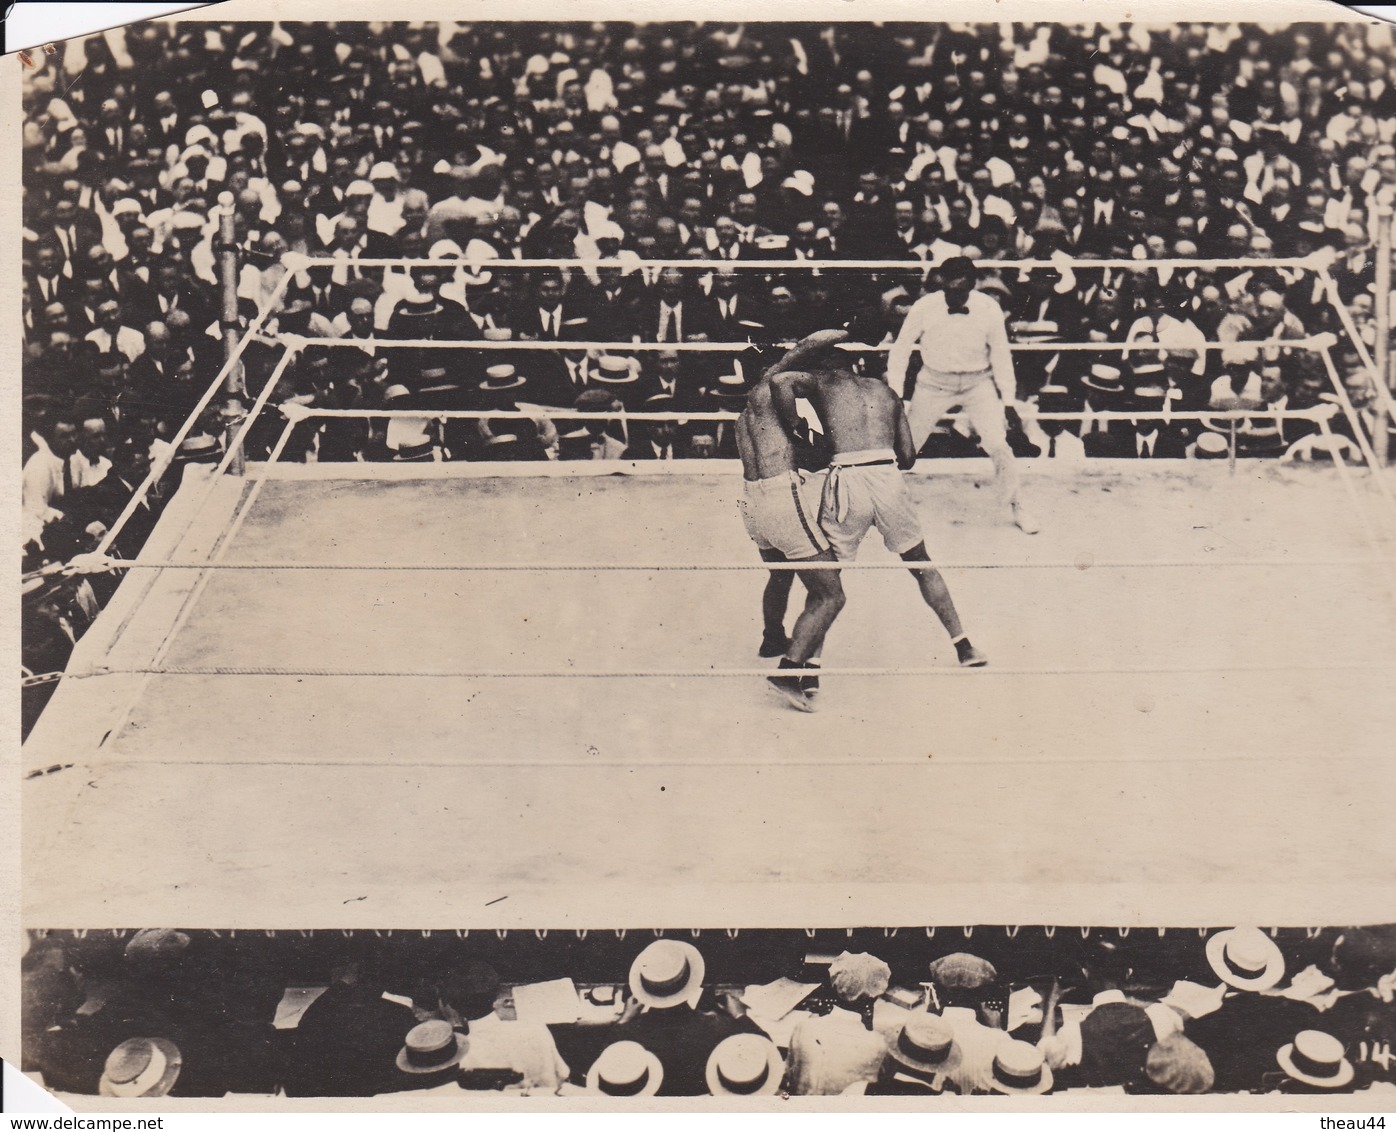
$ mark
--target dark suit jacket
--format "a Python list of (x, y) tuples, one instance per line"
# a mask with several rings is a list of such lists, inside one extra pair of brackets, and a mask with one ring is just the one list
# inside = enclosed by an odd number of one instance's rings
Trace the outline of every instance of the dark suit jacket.
[[(689, 294), (681, 302), (681, 327), (684, 338), (700, 333), (712, 336), (714, 328), (701, 295)], [(636, 306), (636, 323), (642, 340), (653, 342), (661, 341), (659, 335), (661, 295), (651, 289)], [(672, 319), (667, 334), (663, 341), (672, 342), (676, 341)]]
[[(701, 1013), (684, 1006), (664, 1010), (651, 1010), (641, 1014), (628, 1023), (597, 1027), (596, 1054), (613, 1042), (628, 1040), (638, 1042), (657, 1057), (664, 1069), (664, 1078), (657, 1096), (700, 1096), (708, 1094), (705, 1075), (707, 1060), (713, 1049), (724, 1039), (738, 1033), (761, 1033), (749, 1019), (734, 1020), (725, 1013)], [(591, 1061), (579, 1067), (584, 1074)]]
[(1219, 1093), (1255, 1091), (1263, 1087), (1265, 1075), (1277, 1072), (1276, 1052), (1303, 1029), (1323, 1029), (1323, 1015), (1307, 1003), (1247, 992), (1237, 992), (1224, 1000), (1220, 1011), (1185, 1023), (1184, 1033), (1207, 1053), (1215, 1073), (1214, 1091)]
[[(748, 295), (740, 292), (735, 297), (735, 311), (730, 315), (723, 315), (721, 301), (716, 294), (697, 300), (702, 318), (710, 327), (706, 332), (712, 341), (759, 342), (769, 337), (766, 328), (769, 316), (763, 305)], [(690, 331), (685, 325), (685, 334)]]
[(416, 1016), (409, 1007), (383, 999), (380, 988), (337, 985), (330, 988), (308, 1008), (292, 1034), (282, 1082), (288, 1096), (316, 1097), (339, 1096), (361, 1097), (412, 1088), (416, 1082), (396, 1068), (395, 1059), (407, 1033), (416, 1025)]

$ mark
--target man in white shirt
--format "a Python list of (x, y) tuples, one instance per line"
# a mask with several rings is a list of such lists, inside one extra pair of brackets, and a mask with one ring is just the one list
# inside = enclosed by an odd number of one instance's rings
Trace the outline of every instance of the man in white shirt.
[(118, 352), (125, 356), (128, 362), (133, 362), (143, 354), (145, 349), (144, 335), (139, 331), (123, 324), (121, 304), (115, 299), (107, 299), (99, 304), (96, 310), (97, 327), (86, 335), (86, 340), (96, 343), (100, 353)]
[(40, 446), (23, 465), (22, 480), (23, 543), (35, 542), (42, 546), (42, 534), (47, 523), (62, 518), (62, 512), (54, 507), (69, 490), (71, 473), (67, 461), (77, 447), (77, 425), (71, 418), (60, 416), (53, 421), (44, 446)]
[(888, 1038), (871, 1027), (871, 1006), (889, 985), (890, 969), (886, 963), (866, 953), (852, 954), (844, 952), (830, 966), (830, 983), (839, 1001), (827, 1015), (808, 1015), (793, 1028), (789, 1045), (787, 1088), (792, 1095), (839, 1095), (854, 1084), (875, 1082), (888, 1052)]
[(953, 1031), (955, 1044), (961, 1053), (959, 1063), (947, 1072), (947, 1076), (961, 1096), (991, 1092), (994, 1080), (993, 1066), (996, 1055), (1014, 1040), (997, 1025), (986, 1024), (1003, 1020), (987, 1015), (982, 1004), (985, 996), (998, 979), (997, 971), (987, 960), (965, 953), (953, 953), (931, 962), (930, 971), (937, 997), (944, 1004), (939, 1016)]
[(405, 223), (403, 215), (404, 198), (400, 186), (400, 176), (396, 166), (390, 162), (380, 161), (372, 167), (368, 178), (374, 189), (374, 194), (370, 202), (367, 215), (367, 226), (369, 230), (379, 232), (389, 236), (396, 236)]
[(76, 450), (68, 459), (71, 483), (74, 490), (95, 486), (103, 480), (112, 467), (111, 461), (106, 454), (109, 448), (106, 420), (100, 417), (92, 417), (83, 420)]
[(1011, 506), (1016, 525), (1026, 533), (1036, 533), (1039, 527), (1020, 501), (1019, 475), (1007, 439), (1004, 408), (1017, 401), (1016, 381), (1003, 310), (995, 300), (974, 288), (978, 270), (969, 258), (958, 255), (946, 261), (941, 268), (942, 291), (924, 296), (911, 306), (889, 354), (886, 378), (894, 392), (903, 397), (907, 370), (913, 351), (919, 348), (922, 362), (908, 410), (913, 442), (918, 453), (938, 421), (956, 408), (963, 408), (984, 449), (993, 462), (998, 481)]

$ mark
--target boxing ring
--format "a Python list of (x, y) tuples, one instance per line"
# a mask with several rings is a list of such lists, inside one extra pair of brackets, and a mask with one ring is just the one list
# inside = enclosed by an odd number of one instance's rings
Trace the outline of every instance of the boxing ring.
[[(227, 475), (236, 444), (217, 468), (194, 467), (92, 631), (24, 748), (24, 924), (54, 928), (161, 922), (224, 927), (790, 927), (917, 922), (1212, 925), (1233, 922), (1238, 899), (1263, 923), (1373, 922), (1388, 919), (1396, 867), (1388, 835), (1396, 713), (1396, 501), (1386, 472), (1261, 461), (1022, 461), (1025, 490), (1045, 520), (1041, 535), (1024, 537), (993, 504), (988, 459), (927, 462), (910, 478), (931, 551), (989, 668), (965, 671), (901, 564), (870, 539), (843, 577), (849, 603), (829, 635), (818, 714), (786, 711), (764, 687), (773, 663), (756, 660), (764, 573), (736, 513), (741, 469), (732, 461), (290, 464), (277, 459), (298, 426), (331, 410), (291, 410), (271, 458)], [(241, 432), (262, 412), (299, 343), (292, 340)]]

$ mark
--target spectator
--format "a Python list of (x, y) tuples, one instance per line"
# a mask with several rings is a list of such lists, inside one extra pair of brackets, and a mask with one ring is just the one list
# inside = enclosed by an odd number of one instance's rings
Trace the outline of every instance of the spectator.
[[(724, 1039), (741, 1032), (758, 1033), (756, 1026), (742, 1016), (739, 1005), (729, 1000), (710, 1005), (704, 1001), (703, 984), (705, 965), (699, 949), (681, 941), (664, 939), (651, 943), (632, 962), (629, 978), (630, 1001), (618, 1024), (601, 1028), (607, 1040), (637, 1043), (656, 1058), (663, 1072), (654, 1096), (694, 1096), (707, 1094), (706, 1068), (709, 1056)], [(593, 1086), (592, 1074), (604, 1074), (618, 1055), (609, 1054), (597, 1059), (587, 1083)], [(633, 1083), (639, 1075), (628, 1078)]]
[[(990, 990), (999, 978), (994, 966), (981, 958), (967, 953), (952, 953), (930, 963), (930, 973), (937, 996), (941, 1004), (940, 1016), (953, 1031), (955, 1043), (960, 1055), (960, 1063), (946, 1073), (947, 1079), (962, 1096), (992, 1091), (995, 1080), (995, 1058), (1013, 1041), (1001, 1026), (1003, 1019), (994, 1011), (984, 1006)], [(1019, 1059), (1013, 1058), (1010, 1067), (1017, 1066)]]
[(1207, 958), (1213, 972), (1227, 988), (1218, 1010), (1185, 1022), (1184, 1034), (1205, 1052), (1215, 1071), (1215, 1088), (1229, 1092), (1250, 1092), (1262, 1090), (1266, 1075), (1273, 1072), (1276, 1053), (1303, 1030), (1316, 1028), (1321, 1016), (1309, 1003), (1262, 993), (1284, 981), (1285, 959), (1273, 941), (1257, 928), (1236, 928), (1214, 934), (1207, 942)]
[(844, 952), (830, 965), (829, 980), (838, 1002), (828, 1015), (808, 1017), (797, 1025), (791, 1037), (787, 1090), (795, 1095), (838, 1095), (855, 1084), (877, 1082), (888, 1050), (887, 1040), (872, 1028), (872, 1007), (889, 986), (890, 968), (880, 960), (866, 953), (852, 954)]

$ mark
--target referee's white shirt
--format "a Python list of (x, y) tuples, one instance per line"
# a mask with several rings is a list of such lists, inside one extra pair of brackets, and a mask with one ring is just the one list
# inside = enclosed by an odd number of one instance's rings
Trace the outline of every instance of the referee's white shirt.
[(968, 373), (992, 370), (995, 383), (1007, 404), (1016, 399), (1016, 383), (1003, 310), (993, 298), (981, 291), (971, 291), (966, 300), (967, 314), (950, 314), (944, 292), (936, 292), (922, 297), (910, 308), (889, 354), (887, 372), (889, 385), (900, 397), (903, 393), (907, 370), (913, 351), (919, 347), (922, 364), (933, 371), (953, 373)]

